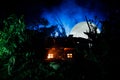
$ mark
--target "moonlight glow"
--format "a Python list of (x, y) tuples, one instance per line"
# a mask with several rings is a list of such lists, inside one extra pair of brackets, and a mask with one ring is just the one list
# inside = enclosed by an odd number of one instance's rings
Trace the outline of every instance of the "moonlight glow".
[[(75, 0), (63, 0), (66, 2), (60, 3), (62, 4), (58, 6), (53, 8), (50, 10), (44, 9), (44, 10), (41, 16), (42, 17), (46, 18), (50, 23), (51, 24), (55, 25), (57, 24), (59, 28), (59, 24), (60, 26), (62, 22), (62, 24), (65, 29), (67, 37), (68, 36), (70, 32), (74, 25), (78, 23), (79, 22), (85, 21), (85, 17), (86, 15), (88, 19), (94, 19), (95, 15), (96, 17), (97, 15), (100, 20), (104, 20), (105, 16), (97, 9), (92, 9), (92, 10), (87, 7), (81, 6), (76, 3)], [(62, 21), (61, 22), (60, 24), (59, 21), (56, 21), (56, 18), (58, 18)], [(100, 27), (100, 25), (96, 26), (99, 27)]]
[[(89, 32), (89, 28), (87, 24), (87, 22), (81, 22), (77, 24), (72, 28), (72, 29), (70, 33), (70, 35), (73, 35), (73, 37), (80, 37), (88, 39), (88, 36), (83, 32)], [(97, 33), (100, 33), (100, 31), (97, 27)], [(95, 28), (95, 24), (91, 24), (94, 26)], [(91, 28), (92, 28), (92, 27), (91, 26)]]

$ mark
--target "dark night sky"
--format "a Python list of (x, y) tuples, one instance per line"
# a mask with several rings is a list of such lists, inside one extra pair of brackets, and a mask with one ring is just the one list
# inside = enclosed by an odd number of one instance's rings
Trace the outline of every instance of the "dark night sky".
[[(46, 9), (51, 10), (52, 8), (60, 6), (63, 2), (69, 1), (73, 1), (73, 0), (29, 0), (31, 1), (21, 0), (14, 1), (10, 0), (8, 1), (6, 0), (2, 0), (4, 1), (0, 1), (0, 5), (1, 15), (4, 14), (2, 15), (8, 14), (14, 12), (18, 14), (23, 14), (21, 13), (28, 15), (31, 13), (29, 12), (34, 12), (34, 14), (36, 14), (42, 12), (42, 9)], [(118, 0), (108, 0), (110, 1), (106, 0), (74, 0), (75, 3), (77, 3), (75, 4), (81, 6), (85, 7), (89, 7), (89, 9), (93, 9), (97, 8), (101, 10), (102, 11), (106, 12), (110, 10), (111, 10), (115, 11), (115, 9), (117, 10), (118, 7), (119, 9), (119, 4)]]
[[(97, 16), (96, 15), (104, 18), (112, 12), (119, 12), (120, 9), (118, 0), (100, 0), (29, 0), (31, 1), (25, 0), (19, 0), (15, 1), (9, 0), (11, 1), (3, 0), (5, 1), (0, 1), (0, 17), (4, 17), (9, 15), (13, 13), (18, 14), (16, 15), (21, 15), (21, 14), (25, 15), (26, 22), (28, 22), (28, 24), (32, 21), (30, 20), (34, 20), (40, 17), (44, 17), (45, 18), (53, 24), (55, 24), (52, 22), (56, 22), (52, 19), (57, 13), (57, 16), (61, 18), (63, 23), (66, 27), (65, 27), (68, 32), (69, 32), (71, 28), (76, 24), (75, 21), (76, 19), (76, 22), (84, 21), (83, 20), (84, 15), (85, 16), (90, 16), (90, 18), (93, 18), (93, 16)], [(68, 25), (69, 27), (70, 29), (68, 29)], [(82, 15), (83, 17), (81, 17)]]

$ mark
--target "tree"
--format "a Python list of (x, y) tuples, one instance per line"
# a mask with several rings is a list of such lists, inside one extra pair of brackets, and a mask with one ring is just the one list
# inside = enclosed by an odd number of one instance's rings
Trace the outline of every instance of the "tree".
[[(19, 46), (20, 49), (19, 45), (23, 42), (24, 42), (25, 39), (24, 36), (25, 25), (23, 20), (23, 16), (19, 17), (19, 18), (14, 14), (11, 15), (7, 18), (3, 20), (3, 30), (0, 30), (0, 61), (1, 59), (0, 65), (2, 65), (0, 70), (0, 76), (1, 74), (0, 79), (1, 77), (3, 78), (8, 78), (5, 76), (11, 75), (11, 73), (14, 63), (15, 65), (16, 56), (14, 55), (17, 55), (16, 50)], [(5, 70), (3, 73), (2, 70)]]

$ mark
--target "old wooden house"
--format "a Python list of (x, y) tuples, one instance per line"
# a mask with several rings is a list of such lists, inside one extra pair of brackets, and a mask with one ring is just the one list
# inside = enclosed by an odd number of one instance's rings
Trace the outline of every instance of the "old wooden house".
[(82, 53), (85, 49), (87, 51), (89, 49), (89, 45), (90, 41), (87, 39), (86, 39), (79, 37), (80, 38), (76, 37), (72, 37), (72, 35), (68, 36), (70, 37), (52, 37), (46, 38), (45, 42), (46, 50), (46, 59), (44, 60), (73, 60), (75, 57), (76, 56), (80, 55), (80, 53), (78, 54), (77, 50), (81, 51)]

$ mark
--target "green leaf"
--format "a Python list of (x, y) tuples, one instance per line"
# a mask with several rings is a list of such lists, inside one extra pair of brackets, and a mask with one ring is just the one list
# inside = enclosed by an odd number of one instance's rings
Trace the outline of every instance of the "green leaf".
[(10, 33), (12, 33), (13, 29), (14, 29), (14, 25), (10, 25), (9, 32)]
[(13, 65), (15, 64), (15, 56), (13, 56), (9, 59), (9, 63)]

